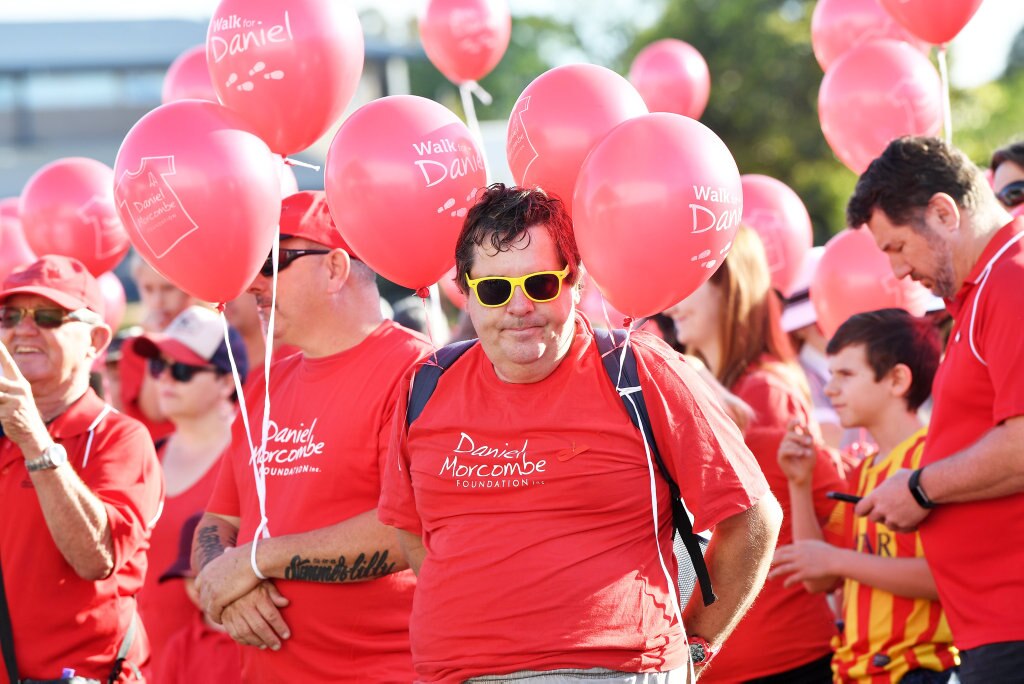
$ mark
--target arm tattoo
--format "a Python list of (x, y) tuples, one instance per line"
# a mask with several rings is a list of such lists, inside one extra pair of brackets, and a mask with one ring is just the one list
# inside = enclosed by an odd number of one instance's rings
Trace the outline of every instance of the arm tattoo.
[(362, 552), (350, 566), (343, 555), (335, 559), (322, 559), (304, 558), (298, 555), (294, 556), (285, 571), (285, 579), (326, 583), (339, 583), (378, 579), (394, 572), (395, 563), (388, 563), (388, 551), (375, 551), (368, 560)]
[(224, 553), (225, 549), (236, 545), (237, 537), (237, 531), (230, 531), (223, 543), (221, 538), (219, 525), (211, 525), (199, 529), (196, 538), (196, 556), (200, 570), (213, 560)]

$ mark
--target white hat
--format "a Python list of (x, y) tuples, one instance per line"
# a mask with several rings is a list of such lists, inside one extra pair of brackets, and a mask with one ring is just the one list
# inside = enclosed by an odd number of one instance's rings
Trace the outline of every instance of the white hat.
[(800, 269), (787, 295), (781, 318), (781, 325), (784, 331), (788, 333), (809, 326), (817, 321), (817, 315), (809, 294), (810, 285), (824, 251), (824, 246), (817, 246), (810, 249), (806, 254)]

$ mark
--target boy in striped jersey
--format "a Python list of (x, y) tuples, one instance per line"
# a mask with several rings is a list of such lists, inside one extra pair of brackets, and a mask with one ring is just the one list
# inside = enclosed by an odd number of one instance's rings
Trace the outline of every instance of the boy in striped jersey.
[[(813, 445), (805, 426), (793, 424), (779, 451), (779, 462), (789, 481), (794, 544), (777, 549), (772, 576), (785, 576), (787, 585), (802, 581), (809, 591), (830, 591), (843, 581), (843, 628), (836, 640), (832, 665), (835, 682), (894, 683), (956, 683), (958, 655), (917, 533), (900, 534), (862, 517), (855, 517), (852, 504), (838, 502), (824, 531), (816, 521), (812, 501)], [(918, 467), (927, 431), (916, 411), (929, 396), (941, 350), (935, 328), (897, 308), (854, 315), (839, 328), (827, 347), (832, 378), (825, 388), (844, 428), (864, 427), (879, 446), (848, 475), (849, 489), (862, 498), (897, 469)]]

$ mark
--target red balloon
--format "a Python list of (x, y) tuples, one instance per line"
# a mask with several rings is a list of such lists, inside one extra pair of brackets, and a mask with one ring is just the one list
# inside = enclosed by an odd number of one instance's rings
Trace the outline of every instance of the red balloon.
[(817, 321), (827, 338), (831, 338), (839, 326), (854, 314), (890, 307), (902, 308), (917, 316), (924, 315), (930, 296), (929, 290), (907, 278), (896, 280), (887, 257), (877, 247), (867, 228), (853, 229), (848, 228), (835, 235), (825, 246), (825, 250), (810, 284), (810, 296), (817, 315)]
[(122, 260), (129, 247), (128, 236), (116, 213), (113, 197), (113, 171), (100, 161), (84, 158), (64, 158), (51, 163), (38, 170), (25, 185), (20, 198), (19, 214), (26, 239), (33, 252), (39, 255), (56, 254), (77, 258), (95, 277), (111, 269)]
[(823, 134), (837, 157), (855, 173), (860, 174), (885, 148), (891, 140), (904, 135), (932, 136), (938, 133), (942, 124), (942, 91), (939, 76), (929, 60), (906, 43), (884, 40), (879, 40), (850, 49), (825, 75), (819, 93), (819, 115)]
[(126, 295), (121, 281), (114, 272), (109, 271), (97, 277), (104, 303), (104, 320), (114, 333), (118, 331), (123, 320), (126, 308)]
[(15, 269), (33, 263), (38, 258), (32, 251), (24, 237), (18, 211), (19, 198), (7, 198), (0, 201), (0, 283)]
[(743, 212), (742, 189), (737, 165), (725, 144), (707, 127), (693, 119), (669, 113), (655, 113), (632, 119), (619, 125), (596, 146), (583, 164), (575, 190), (575, 232), (583, 263), (605, 297), (616, 309), (636, 318), (663, 311), (689, 295), (707, 279), (727, 256)]
[(466, 214), (475, 201), (477, 190), (486, 184), (483, 157), (467, 127), (454, 113), (434, 101), (415, 96), (403, 95), (382, 98), (364, 105), (346, 120), (331, 143), (326, 160), (325, 188), (331, 213), (348, 244), (372, 269), (393, 282), (415, 290), (436, 283), (453, 264), (455, 243)]
[(813, 242), (813, 231), (810, 217), (800, 197), (787, 185), (773, 178), (764, 175), (748, 174), (741, 177), (743, 192), (743, 221), (757, 232), (764, 246), (771, 274), (772, 286), (783, 293), (788, 292), (798, 274), (806, 254), (811, 249)]
[(511, 18), (507, 0), (430, 0), (419, 22), (419, 30), (424, 49), (429, 59), (447, 79), (457, 84), (480, 80), (492, 71), (503, 56), (509, 43), (511, 31)]
[(456, 270), (453, 266), (438, 282), (439, 288), (448, 300), (459, 310), (464, 310), (467, 302), (467, 297), (458, 288), (455, 282), (456, 275)]
[(663, 39), (650, 44), (638, 53), (629, 71), (629, 80), (640, 94), (651, 112), (671, 112), (699, 119), (707, 104), (710, 92), (710, 75), (707, 63), (698, 50), (686, 42), (675, 39)]
[(914, 35), (930, 43), (938, 45), (948, 43), (960, 32), (977, 11), (983, 0), (879, 0), (888, 13)]
[(813, 13), (811, 23), (812, 45), (815, 56), (823, 71), (827, 72), (832, 64), (848, 50), (858, 45), (878, 39), (889, 39), (907, 42), (924, 54), (931, 48), (928, 44), (917, 39), (891, 17), (877, 0), (818, 0)]
[(214, 87), (222, 103), (242, 115), (276, 153), (285, 155), (306, 149), (325, 133), (340, 117), (356, 92), (363, 66), (364, 48), (362, 28), (352, 3), (336, 0), (221, 0), (211, 21), (205, 50)]
[(218, 102), (217, 95), (213, 87), (206, 59), (206, 50), (205, 45), (199, 45), (185, 51), (170, 65), (164, 79), (161, 98), (163, 104), (183, 99), (200, 99), (214, 102)]
[(523, 91), (512, 110), (507, 131), (506, 156), (517, 185), (528, 187), (537, 186), (560, 198), (571, 213), (573, 192), (582, 165), (589, 152), (617, 125), (627, 120), (648, 113), (643, 99), (626, 79), (606, 68), (588, 64), (574, 64), (551, 69), (538, 77)]
[(280, 214), (279, 161), (240, 117), (219, 104), (197, 100), (183, 100), (159, 107), (148, 113), (129, 131), (116, 157), (114, 192), (117, 208), (134, 246), (145, 261), (174, 284), (202, 301), (227, 302), (241, 294), (252, 282), (273, 246)]

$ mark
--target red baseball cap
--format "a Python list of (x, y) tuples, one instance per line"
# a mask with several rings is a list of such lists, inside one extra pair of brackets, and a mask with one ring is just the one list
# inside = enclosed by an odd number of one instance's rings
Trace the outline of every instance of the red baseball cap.
[(293, 237), (307, 239), (333, 249), (341, 249), (348, 253), (351, 258), (359, 259), (343, 238), (330, 213), (325, 192), (321, 191), (300, 191), (283, 199), (279, 226), (282, 239)]
[(0, 295), (0, 304), (9, 297), (18, 294), (33, 294), (47, 298), (59, 306), (71, 311), (85, 308), (101, 315), (104, 313), (104, 300), (98, 282), (80, 261), (71, 257), (55, 255), (45, 255), (33, 263), (8, 275), (4, 281)]

